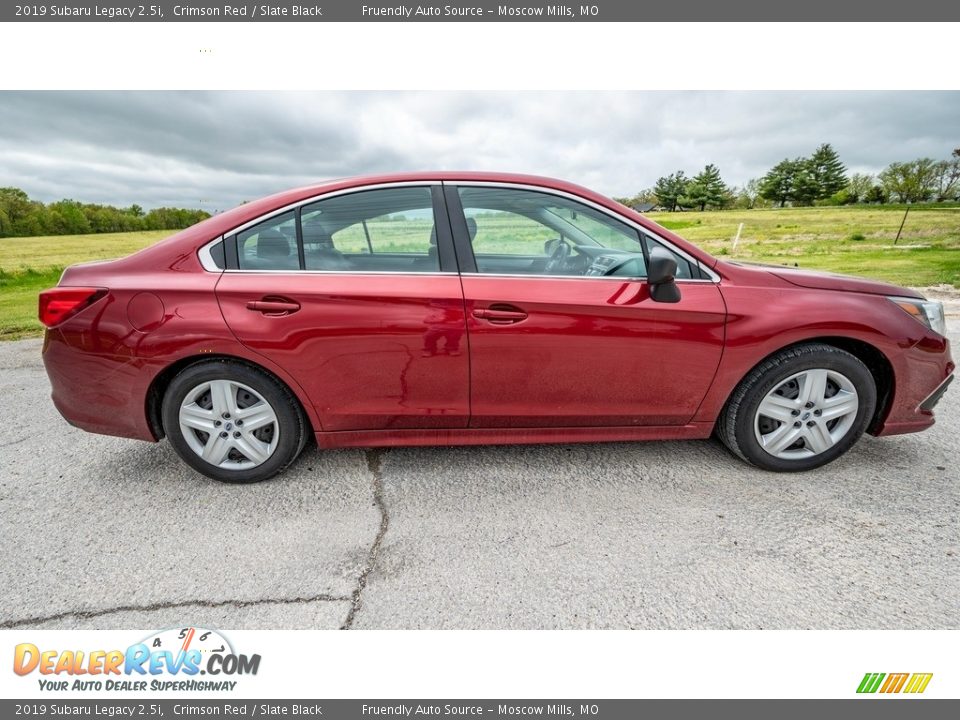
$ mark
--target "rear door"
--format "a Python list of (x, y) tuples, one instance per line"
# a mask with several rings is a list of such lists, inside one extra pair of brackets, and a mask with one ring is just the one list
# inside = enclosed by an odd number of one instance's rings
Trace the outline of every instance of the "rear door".
[(724, 337), (725, 307), (718, 289), (695, 264), (679, 256), (682, 298), (676, 305), (652, 301), (645, 279), (644, 242), (656, 242), (624, 222), (565, 196), (507, 186), (447, 186), (446, 191), (461, 261), (471, 356), (471, 427), (552, 427), (682, 425), (692, 419), (713, 378), (721, 355)]
[(462, 289), (457, 272), (448, 219), (439, 186), (403, 184), (337, 194), (276, 215), (241, 230), (226, 240), (228, 266), (216, 288), (225, 320), (241, 342), (286, 369), (303, 386), (315, 406), (325, 431), (467, 427), (469, 412), (469, 382)]

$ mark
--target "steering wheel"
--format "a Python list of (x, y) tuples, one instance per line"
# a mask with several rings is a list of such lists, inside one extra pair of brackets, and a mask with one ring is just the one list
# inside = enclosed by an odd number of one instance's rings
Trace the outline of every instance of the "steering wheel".
[(555, 274), (566, 269), (566, 261), (570, 254), (571, 250), (569, 245), (563, 241), (559, 241), (552, 253), (545, 267), (545, 274)]

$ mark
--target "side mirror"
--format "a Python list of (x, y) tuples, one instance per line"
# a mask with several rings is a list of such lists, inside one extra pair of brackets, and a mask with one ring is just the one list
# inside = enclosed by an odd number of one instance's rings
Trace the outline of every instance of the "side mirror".
[(677, 261), (671, 253), (660, 247), (653, 247), (649, 253), (647, 279), (650, 289), (651, 298), (656, 302), (675, 303), (681, 299), (680, 289), (675, 282), (675, 277), (677, 269)]

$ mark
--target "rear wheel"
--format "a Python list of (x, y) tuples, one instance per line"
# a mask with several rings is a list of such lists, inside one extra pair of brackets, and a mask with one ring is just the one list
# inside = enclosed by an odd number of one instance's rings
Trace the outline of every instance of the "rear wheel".
[(258, 482), (269, 478), (285, 469), (300, 453), (306, 441), (306, 424), (296, 400), (286, 387), (267, 374), (247, 365), (228, 361), (212, 361), (188, 367), (175, 377), (164, 395), (162, 413), (164, 429), (173, 447), (183, 460), (200, 472), (219, 481), (239, 483)]
[(764, 361), (739, 384), (723, 411), (717, 429), (719, 437), (729, 449), (743, 459), (763, 469), (789, 472), (807, 470), (827, 464), (847, 451), (862, 435), (876, 408), (876, 385), (870, 370), (856, 356), (834, 347), (818, 343), (790, 348)]

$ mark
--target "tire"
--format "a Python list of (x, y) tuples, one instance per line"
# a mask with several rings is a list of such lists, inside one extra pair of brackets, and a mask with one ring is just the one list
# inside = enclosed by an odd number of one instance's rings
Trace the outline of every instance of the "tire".
[(263, 371), (236, 361), (220, 360), (190, 365), (173, 378), (163, 397), (161, 414), (164, 430), (177, 454), (194, 469), (212, 479), (229, 483), (252, 483), (269, 479), (287, 468), (301, 452), (308, 436), (308, 425), (298, 401), (283, 384)]
[(874, 414), (877, 400), (877, 390), (873, 375), (863, 362), (844, 350), (824, 344), (807, 344), (786, 349), (765, 360), (748, 374), (735, 389), (723, 410), (717, 424), (717, 435), (730, 451), (747, 462), (765, 470), (791, 472), (810, 470), (825, 465), (845, 453), (862, 435)]

